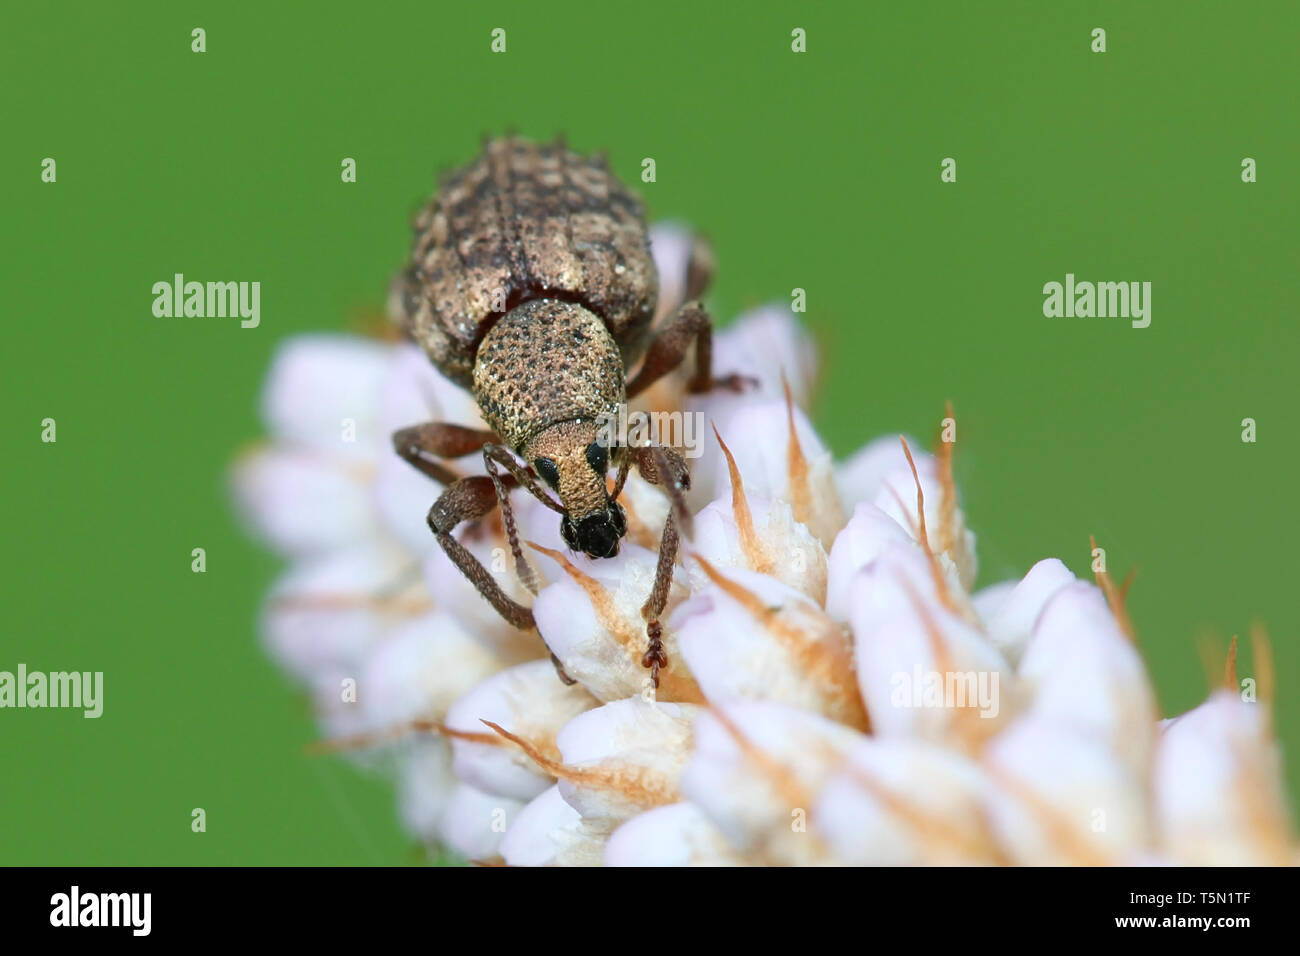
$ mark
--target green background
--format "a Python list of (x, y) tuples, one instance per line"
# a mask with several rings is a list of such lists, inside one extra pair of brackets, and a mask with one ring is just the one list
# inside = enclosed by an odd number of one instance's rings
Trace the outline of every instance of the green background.
[[(1090, 532), (1108, 549), (1112, 570), (1141, 567), (1129, 604), (1166, 714), (1196, 705), (1207, 689), (1199, 644), (1265, 622), (1273, 635), (1291, 791), (1300, 791), (1296, 584), (1295, 308), (1298, 241), (1295, 3), (705, 4), (658, 1), (644, 4), (491, 3), (22, 5), (7, 12), (0, 38), (3, 77), (4, 561), (0, 668), (104, 670), (105, 716), (94, 722), (73, 711), (0, 711), (0, 863), (401, 863), (419, 859), (395, 823), (389, 784), (302, 749), (315, 736), (306, 702), (265, 658), (255, 635), (256, 609), (279, 564), (242, 534), (230, 515), (224, 476), (237, 449), (260, 436), (256, 398), (274, 346), (293, 332), (354, 327), (357, 315), (377, 309), (409, 242), (408, 218), (442, 167), (468, 161), (485, 133), (565, 134), (578, 149), (607, 148), (616, 171), (643, 191), (653, 218), (686, 218), (712, 237), (721, 264), (709, 303), (722, 318), (805, 287), (809, 322), (829, 349), (814, 418), (839, 454), (883, 433), (933, 434), (948, 398), (961, 421), (957, 469), (986, 584), (1055, 554), (1086, 575)], [(151, 284), (172, 275), (262, 281), (262, 327), (243, 331), (235, 320), (153, 318)], [(1083, 279), (1152, 281), (1153, 325), (1140, 331), (1121, 320), (1043, 318), (1041, 286), (1069, 272)], [(358, 159), (359, 183), (339, 182), (343, 156)], [(190, 548), (207, 548), (208, 573), (190, 573)], [(489, 53), (489, 31), (507, 28), (508, 53)], [(657, 159), (657, 183), (638, 183), (643, 156)], [(940, 160), (958, 159), (958, 183), (940, 183)], [(1108, 29), (1108, 53), (1089, 52), (1094, 26)], [(1258, 184), (1240, 182), (1244, 156), (1259, 161)], [(44, 417), (58, 419), (58, 444), (40, 443)], [(39, 181), (44, 156), (58, 160), (57, 184)], [(1245, 416), (1258, 420), (1258, 444), (1239, 440)], [(207, 53), (190, 52), (192, 27), (207, 29)], [(807, 29), (808, 53), (790, 52), (793, 27)], [(207, 833), (190, 832), (194, 806), (208, 810)]]

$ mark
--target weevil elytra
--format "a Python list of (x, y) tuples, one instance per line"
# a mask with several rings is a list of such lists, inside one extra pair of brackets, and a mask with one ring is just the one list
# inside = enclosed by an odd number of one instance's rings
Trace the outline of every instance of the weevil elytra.
[[(397, 320), (443, 374), (472, 393), (490, 430), (476, 430), (445, 423), (428, 423), (399, 430), (393, 437), (395, 450), (416, 468), (446, 486), (426, 520), (448, 557), (507, 621), (523, 630), (535, 627), (531, 610), (510, 598), (475, 557), (452, 534), (458, 524), (483, 518), (499, 505), (521, 581), (536, 590), (515, 529), (507, 492), (520, 485), (561, 516), (561, 534), (569, 547), (599, 559), (616, 555), (627, 526), (618, 499), (631, 466), (674, 500), (661, 539), (655, 582), (642, 610), (648, 645), (642, 661), (656, 683), (666, 660), (659, 621), (668, 593), (690, 475), (681, 457), (668, 446), (608, 447), (598, 423), (682, 363), (694, 343), (696, 364), (688, 389), (743, 388), (741, 376), (711, 377), (711, 319), (697, 301), (687, 301), (659, 331), (651, 328), (657, 302), (657, 277), (640, 200), (613, 176), (602, 157), (577, 155), (560, 142), (542, 145), (509, 136), (487, 142), (479, 159), (445, 177), (436, 196), (417, 214), (411, 259), (395, 282), (393, 300)], [(488, 474), (462, 478), (445, 462), (481, 450)], [(693, 255), (686, 299), (695, 300), (708, 282), (707, 256)], [(611, 467), (618, 470), (612, 494), (606, 482)], [(558, 503), (537, 481), (558, 494)]]

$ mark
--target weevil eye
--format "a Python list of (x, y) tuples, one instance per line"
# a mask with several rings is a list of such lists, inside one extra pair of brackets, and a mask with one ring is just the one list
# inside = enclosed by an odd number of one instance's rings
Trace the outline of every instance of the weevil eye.
[(559, 480), (559, 474), (556, 462), (548, 458), (543, 457), (535, 460), (533, 464), (536, 471), (545, 482), (553, 488), (557, 487)]
[(586, 448), (585, 455), (586, 459), (590, 465), (597, 473), (602, 475), (606, 472), (608, 465), (608, 451), (606, 447), (599, 442), (593, 442)]

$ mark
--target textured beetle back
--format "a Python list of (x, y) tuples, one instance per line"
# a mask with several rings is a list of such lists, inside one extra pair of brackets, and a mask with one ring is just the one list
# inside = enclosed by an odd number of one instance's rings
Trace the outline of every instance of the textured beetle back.
[(505, 313), (531, 299), (546, 297), (580, 304), (603, 319), (627, 366), (641, 354), (655, 306), (657, 277), (649, 249), (641, 201), (613, 177), (602, 158), (580, 156), (557, 143), (541, 145), (511, 137), (490, 141), (477, 161), (449, 175), (436, 196), (417, 216), (411, 260), (395, 286), (394, 312), (406, 330), (447, 377), (469, 388), (472, 384), (475, 353), (487, 330)]
[(554, 424), (567, 421), (593, 421), (604, 415), (615, 414), (625, 395), (624, 369), (616, 343), (599, 317), (579, 305), (552, 299), (535, 299), (524, 304), (493, 325), (479, 348), (473, 374), (473, 393), (487, 423), (513, 450), (520, 451), (538, 432)]

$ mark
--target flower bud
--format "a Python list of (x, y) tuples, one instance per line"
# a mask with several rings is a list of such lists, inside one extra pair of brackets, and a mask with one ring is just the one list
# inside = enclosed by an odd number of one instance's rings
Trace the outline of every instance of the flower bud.
[(723, 866), (740, 865), (742, 860), (703, 813), (692, 803), (675, 803), (642, 813), (620, 826), (609, 838), (605, 848), (605, 865), (610, 866)]
[(1267, 703), (1243, 700), (1236, 692), (1221, 689), (1213, 693), (1205, 703), (1165, 724), (1158, 739), (1154, 760), (1153, 785), (1155, 812), (1164, 851), (1181, 863), (1200, 866), (1271, 866), (1296, 864), (1282, 774), (1280, 748), (1270, 728)]
[(521, 801), (532, 800), (552, 783), (554, 778), (518, 748), (490, 730), (483, 721), (489, 721), (529, 741), (553, 760), (561, 758), (555, 742), (560, 729), (570, 720), (598, 703), (580, 684), (564, 685), (550, 660), (537, 660), (507, 668), (476, 685), (450, 707), (445, 722), (452, 731), (460, 732), (452, 740), (456, 776), (483, 792)]
[(556, 741), (565, 766), (558, 783), (560, 795), (588, 821), (607, 820), (621, 823), (640, 812), (678, 800), (678, 779), (691, 750), (693, 721), (699, 708), (693, 705), (649, 702), (637, 696), (623, 700), (612, 702), (580, 714), (563, 727)]

